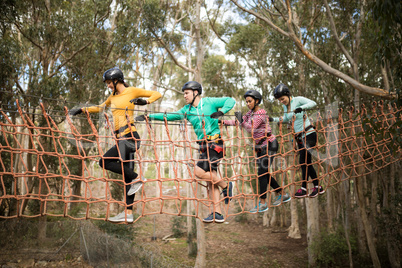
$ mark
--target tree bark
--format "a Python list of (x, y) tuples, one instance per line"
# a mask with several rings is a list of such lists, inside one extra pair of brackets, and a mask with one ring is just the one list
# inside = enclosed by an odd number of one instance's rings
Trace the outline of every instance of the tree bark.
[(369, 222), (366, 211), (366, 207), (364, 198), (363, 187), (361, 179), (362, 177), (355, 179), (357, 198), (358, 196), (359, 211), (363, 224), (364, 230), (366, 235), (367, 243), (372, 261), (374, 267), (379, 268), (381, 267), (381, 265), (376, 251), (373, 233), (372, 228)]
[[(288, 229), (288, 237), (296, 239), (300, 239), (301, 237), (298, 214), (297, 209), (297, 202), (298, 202), (296, 198), (292, 198), (290, 202), (291, 220), (291, 224), (289, 228)], [(291, 169), (290, 170), (290, 182), (295, 182), (295, 169), (293, 168)], [(290, 187), (290, 193), (294, 193), (295, 191), (295, 186), (293, 183)], [(294, 157), (290, 156), (289, 155), (288, 163), (292, 163), (289, 161)]]
[[(200, 218), (197, 218), (196, 222), (197, 232), (197, 255), (194, 267), (199, 268), (207, 267), (206, 266), (206, 256), (205, 235), (205, 228), (204, 224)], [(197, 192), (197, 196), (200, 200), (202, 197), (202, 186), (201, 186), (197, 183), (196, 182), (197, 186), (196, 187), (198, 188)], [(199, 216), (202, 215), (202, 208), (200, 205), (199, 208), (198, 212)]]
[(307, 198), (305, 198), (307, 217), (307, 233), (308, 255), (308, 259), (309, 267), (313, 267), (317, 264), (316, 263), (318, 252), (314, 250), (313, 249), (313, 244), (317, 244), (319, 237), (320, 233), (319, 224), (319, 207), (318, 198), (313, 199)]
[(384, 187), (383, 188), (383, 207), (386, 209), (382, 216), (384, 221), (384, 225), (389, 227), (385, 228), (386, 240), (388, 255), (389, 260), (392, 268), (400, 268), (401, 266), (400, 260), (401, 244), (399, 240), (397, 239), (399, 230), (398, 225), (398, 220), (396, 214), (396, 208), (394, 204), (395, 197), (395, 181), (399, 177), (396, 171), (395, 164), (390, 164), (390, 171), (389, 188), (388, 185), (388, 179), (385, 179), (382, 177)]

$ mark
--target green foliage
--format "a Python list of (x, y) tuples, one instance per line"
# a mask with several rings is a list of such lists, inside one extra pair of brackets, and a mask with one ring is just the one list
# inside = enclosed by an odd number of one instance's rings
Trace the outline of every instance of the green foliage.
[[(99, 229), (106, 233), (110, 235), (112, 235), (119, 239), (128, 240), (133, 240), (134, 238), (134, 233), (135, 227), (134, 225), (116, 224), (111, 223), (106, 221), (92, 221), (92, 223), (96, 225)], [(134, 217), (138, 217), (138, 215), (134, 215)]]
[[(344, 231), (340, 228), (335, 233), (331, 233), (326, 230), (322, 231), (321, 233), (313, 243), (312, 248), (313, 251), (317, 252), (317, 263), (319, 267), (323, 266), (328, 267), (343, 267), (348, 264), (349, 256), (348, 258), (349, 251), (346, 240), (344, 236)], [(356, 252), (357, 246), (355, 239), (352, 236), (350, 243), (351, 243), (352, 253)]]
[(177, 238), (178, 238), (182, 237), (185, 233), (185, 225), (186, 217), (176, 216), (178, 217), (173, 217), (171, 221), (172, 221), (172, 225), (171, 229), (174, 237)]
[[(400, 0), (375, 0), (371, 5), (371, 14), (374, 21), (369, 26), (375, 29), (372, 33), (374, 40), (376, 50), (374, 55), (381, 64), (384, 64), (384, 60), (388, 60), (399, 85), (400, 86), (402, 74), (402, 60), (400, 56), (402, 39), (401, 32), (401, 9), (402, 5)], [(371, 23), (370, 19), (367, 23)]]

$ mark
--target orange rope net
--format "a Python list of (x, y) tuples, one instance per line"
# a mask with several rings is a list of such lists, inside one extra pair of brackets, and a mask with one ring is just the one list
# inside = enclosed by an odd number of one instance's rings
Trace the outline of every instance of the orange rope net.
[[(0, 165), (0, 218), (51, 216), (69, 217), (73, 219), (92, 219), (105, 220), (118, 209), (126, 207), (123, 188), (124, 184), (123, 175), (117, 175), (102, 169), (98, 164), (100, 158), (116, 141), (108, 114), (100, 114), (106, 127), (102, 127), (87, 113), (85, 120), (70, 118), (66, 107), (63, 123), (56, 123), (41, 103), (42, 114), (33, 121), (29, 113), (23, 111), (17, 100), (18, 113), (13, 115), (1, 110)], [(133, 222), (144, 216), (156, 214), (202, 217), (206, 215), (203, 209), (222, 206), (227, 217), (247, 212), (254, 206), (258, 195), (258, 182), (252, 136), (238, 126), (220, 126), (226, 150), (225, 154), (219, 166), (219, 173), (223, 180), (234, 182), (234, 195), (229, 205), (225, 205), (223, 197), (215, 203), (207, 197), (205, 181), (199, 181), (194, 175), (194, 167), (198, 160), (198, 144), (191, 126), (185, 120), (171, 124), (166, 121), (158, 123), (136, 124), (137, 130), (141, 137), (141, 148), (135, 154), (135, 169), (139, 176), (146, 178), (140, 191), (136, 193), (134, 207), (138, 215)], [(401, 159), (401, 148), (394, 142), (395, 136), (393, 129), (400, 133), (396, 123), (401, 121), (401, 108), (376, 102), (368, 110), (363, 106), (360, 111), (354, 109), (329, 111), (323, 116), (318, 112), (312, 115), (311, 120), (316, 127), (318, 142), (313, 152), (313, 164), (317, 171), (320, 184), (327, 188), (342, 181), (367, 175)], [(293, 194), (302, 181), (295, 146), (293, 128), (281, 123), (277, 124), (270, 123), (279, 143), (279, 147), (271, 173), (286, 192)], [(275, 191), (268, 186), (268, 201)]]

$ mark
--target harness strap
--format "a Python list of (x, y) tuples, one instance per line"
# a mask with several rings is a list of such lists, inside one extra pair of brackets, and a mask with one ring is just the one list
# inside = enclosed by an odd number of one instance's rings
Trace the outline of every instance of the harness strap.
[[(114, 130), (114, 134), (117, 136), (119, 133), (123, 133), (128, 127), (129, 129), (129, 125), (128, 124), (124, 126), (115, 131)], [(132, 123), (130, 122), (130, 124), (134, 124)]]

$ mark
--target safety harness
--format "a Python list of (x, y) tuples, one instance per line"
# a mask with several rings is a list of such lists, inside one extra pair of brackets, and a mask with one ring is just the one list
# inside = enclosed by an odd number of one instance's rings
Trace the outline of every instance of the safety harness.
[(200, 152), (203, 153), (205, 152), (207, 148), (211, 149), (217, 152), (218, 154), (224, 151), (224, 147), (218, 144), (222, 142), (222, 140), (220, 134), (217, 134), (213, 135), (206, 135), (205, 139), (197, 143), (200, 145)]

